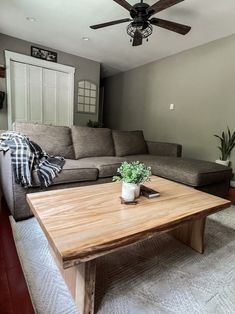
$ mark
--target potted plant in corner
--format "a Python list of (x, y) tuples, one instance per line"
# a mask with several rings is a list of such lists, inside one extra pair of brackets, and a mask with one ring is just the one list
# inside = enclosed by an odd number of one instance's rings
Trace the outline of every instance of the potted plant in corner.
[(122, 181), (122, 197), (125, 201), (130, 202), (135, 200), (135, 198), (139, 197), (140, 193), (140, 184), (145, 182), (150, 181), (151, 172), (151, 168), (146, 166), (145, 164), (138, 161), (130, 162), (126, 162), (125, 160), (117, 170), (118, 175), (113, 177), (113, 181)]
[(227, 166), (229, 166), (230, 161), (229, 158), (232, 151), (235, 146), (235, 130), (232, 135), (228, 126), (227, 128), (227, 133), (226, 133), (223, 131), (221, 136), (217, 135), (213, 135), (218, 138), (219, 138), (220, 142), (220, 146), (218, 146), (219, 149), (221, 153), (221, 156), (219, 160), (216, 160), (216, 163), (221, 164)]

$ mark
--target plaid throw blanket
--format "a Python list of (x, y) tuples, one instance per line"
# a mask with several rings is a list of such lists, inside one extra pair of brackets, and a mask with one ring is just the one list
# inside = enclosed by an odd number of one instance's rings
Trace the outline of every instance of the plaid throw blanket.
[(20, 184), (24, 187), (27, 188), (32, 186), (32, 171), (36, 171), (42, 188), (43, 187), (47, 187), (52, 184), (54, 179), (62, 169), (65, 163), (64, 157), (55, 156), (55, 157), (50, 156), (45, 152), (41, 148), (41, 147), (32, 141), (31, 141), (25, 136), (19, 133), (15, 132), (6, 132), (1, 135), (0, 142), (0, 150), (7, 152), (10, 148), (11, 154), (11, 160), (16, 181), (16, 183)]

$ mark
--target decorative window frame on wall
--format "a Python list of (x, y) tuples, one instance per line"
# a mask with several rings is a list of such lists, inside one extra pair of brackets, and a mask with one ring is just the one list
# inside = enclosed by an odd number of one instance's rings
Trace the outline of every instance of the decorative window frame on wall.
[(89, 80), (80, 80), (78, 83), (78, 102), (77, 109), (78, 113), (90, 114), (95, 115), (97, 112), (97, 102), (98, 90), (97, 85), (93, 82)]

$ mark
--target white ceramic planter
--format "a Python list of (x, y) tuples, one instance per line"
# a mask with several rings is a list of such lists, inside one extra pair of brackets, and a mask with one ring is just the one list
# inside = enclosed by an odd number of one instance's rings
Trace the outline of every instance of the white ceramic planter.
[(132, 183), (127, 183), (123, 181), (122, 184), (122, 197), (125, 201), (129, 201), (130, 202), (135, 200), (135, 198), (139, 197), (140, 193), (140, 185), (139, 185)]
[(217, 160), (215, 161), (218, 165), (219, 164), (226, 166), (229, 166), (230, 160), (225, 160), (227, 161), (221, 160)]
[(138, 198), (140, 195), (140, 184), (135, 184), (135, 198)]

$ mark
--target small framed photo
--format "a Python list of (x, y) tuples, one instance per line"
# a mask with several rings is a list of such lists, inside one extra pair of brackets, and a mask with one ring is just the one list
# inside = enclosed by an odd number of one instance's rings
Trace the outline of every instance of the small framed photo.
[(57, 53), (55, 52), (50, 51), (43, 49), (37, 47), (31, 46), (31, 56), (37, 58), (42, 59), (47, 61), (56, 62), (57, 62)]

